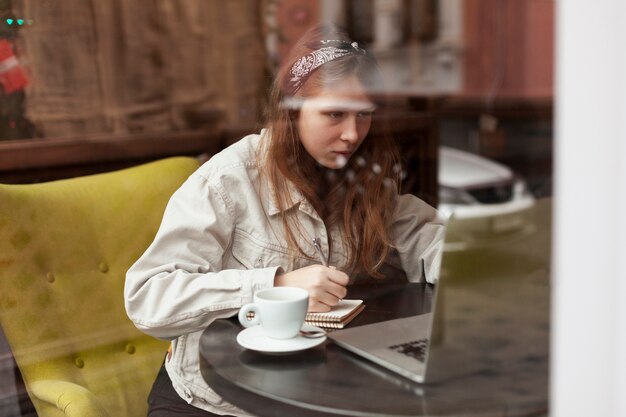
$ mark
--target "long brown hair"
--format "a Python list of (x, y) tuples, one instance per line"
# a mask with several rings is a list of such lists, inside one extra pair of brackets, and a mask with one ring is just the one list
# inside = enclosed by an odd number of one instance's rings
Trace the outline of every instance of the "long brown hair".
[[(263, 145), (260, 153), (262, 172), (274, 189), (276, 202), (280, 210), (289, 248), (307, 256), (300, 243), (305, 237), (301, 227), (285, 210), (293, 205), (289, 191), (291, 184), (312, 204), (327, 226), (338, 225), (348, 257), (347, 269), (367, 272), (370, 276), (380, 277), (379, 270), (386, 259), (392, 246), (388, 228), (400, 182), (400, 168), (398, 154), (394, 141), (389, 134), (384, 115), (384, 103), (380, 100), (382, 89), (381, 76), (375, 59), (368, 53), (351, 53), (325, 63), (309, 75), (295, 95), (289, 83), (289, 70), (297, 60), (319, 48), (320, 41), (329, 39), (352, 42), (345, 34), (336, 28), (324, 26), (316, 26), (308, 31), (294, 46), (275, 78), (270, 97), (266, 119), (269, 142)], [(299, 138), (297, 123), (298, 108), (292, 105), (314, 94), (324, 86), (333, 85), (351, 76), (356, 76), (378, 107), (367, 136), (343, 169), (327, 170), (319, 166), (304, 148)]]

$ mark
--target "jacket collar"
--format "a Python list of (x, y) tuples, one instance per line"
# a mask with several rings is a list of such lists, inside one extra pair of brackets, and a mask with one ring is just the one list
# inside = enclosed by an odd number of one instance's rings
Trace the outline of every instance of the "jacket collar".
[[(290, 180), (288, 183), (288, 192), (290, 197), (289, 201), (291, 202), (288, 207), (282, 210), (277, 206), (276, 192), (273, 185), (268, 181), (269, 194), (268, 215), (271, 217), (283, 212), (293, 209), (297, 205), (299, 210), (320, 221), (321, 221), (321, 217), (316, 212), (312, 205), (296, 187)], [(266, 129), (262, 129), (260, 135), (262, 137), (269, 135), (269, 131)]]
[(269, 196), (270, 194), (268, 209), (268, 216), (274, 216), (282, 212), (285, 212), (292, 209), (297, 206), (300, 211), (305, 213), (317, 220), (321, 221), (320, 217), (312, 205), (296, 187), (293, 183), (289, 182), (288, 185), (288, 190), (291, 203), (285, 209), (281, 210), (277, 204), (276, 193), (273, 184), (269, 184)]

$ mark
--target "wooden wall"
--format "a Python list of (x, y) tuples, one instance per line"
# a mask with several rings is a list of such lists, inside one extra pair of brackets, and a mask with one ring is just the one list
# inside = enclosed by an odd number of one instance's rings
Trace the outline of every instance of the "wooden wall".
[(261, 34), (259, 2), (255, 0), (231, 0), (227, 1), (187, 0), (132, 1), (122, 0), (13, 0), (20, 16), (29, 16), (35, 23), (20, 32), (24, 60), (28, 65), (33, 82), (27, 91), (27, 114), (43, 137), (78, 136), (86, 134), (146, 132), (192, 129), (202, 122), (202, 114), (208, 110), (220, 109), (229, 124), (254, 123), (267, 84), (265, 50)]
[(255, 130), (270, 78), (261, 27), (261, 3), (256, 0), (143, 0), (139, 1), (117, 0), (12, 0), (15, 15), (28, 17), (34, 23), (20, 29), (18, 40), (21, 61), (28, 69), (30, 83), (25, 92), (25, 113), (37, 130), (34, 138), (26, 140), (0, 141), (0, 182), (35, 182), (105, 171), (173, 155), (210, 155), (221, 149), (230, 138), (229, 133), (250, 132)]
[(492, 97), (496, 96), (539, 97), (553, 97), (554, 38), (554, 0), (463, 0), (465, 57), (464, 64), (464, 95)]

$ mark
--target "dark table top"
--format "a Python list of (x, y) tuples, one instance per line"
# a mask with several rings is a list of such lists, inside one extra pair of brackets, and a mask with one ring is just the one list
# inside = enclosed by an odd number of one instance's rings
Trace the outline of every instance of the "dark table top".
[[(514, 375), (503, 375), (484, 373), (432, 385), (418, 384), (348, 352), (328, 340), (319, 346), (299, 353), (284, 355), (269, 355), (245, 349), (236, 343), (236, 334), (243, 329), (235, 319), (217, 321), (207, 328), (200, 341), (200, 358), (202, 375), (210, 386), (225, 399), (259, 416), (383, 416), (472, 415), (488, 416), (542, 415), (547, 413), (547, 360), (528, 364), (538, 369), (532, 375), (520, 384)], [(350, 297), (366, 299), (366, 308), (350, 325), (354, 326), (429, 311), (433, 288), (425, 284), (409, 284), (401, 286), (359, 288), (351, 292)]]
[[(449, 275), (437, 298), (453, 309), (446, 309), (445, 338), (466, 350), (477, 349), (485, 365), (480, 371), (430, 384), (416, 383), (349, 352), (328, 340), (315, 348), (287, 355), (269, 355), (245, 349), (235, 341), (242, 328), (236, 319), (217, 320), (204, 331), (199, 346), (201, 373), (209, 385), (226, 400), (256, 415), (263, 416), (465, 416), (547, 416), (548, 404), (549, 333), (549, 273), (550, 247), (549, 205), (538, 205), (535, 223), (523, 236), (508, 236), (488, 248), (479, 247), (458, 253), (445, 253), (446, 268), (442, 268), (442, 276)], [(349, 286), (348, 298), (364, 299), (366, 309), (350, 323), (349, 327), (428, 312), (433, 309), (434, 287), (430, 285), (371, 281), (366, 285)], [(462, 275), (463, 279), (457, 282), (453, 277)]]

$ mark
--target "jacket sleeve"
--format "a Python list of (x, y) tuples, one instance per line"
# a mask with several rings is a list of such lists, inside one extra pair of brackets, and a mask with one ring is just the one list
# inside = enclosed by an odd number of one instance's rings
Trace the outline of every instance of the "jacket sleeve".
[(391, 227), (392, 237), (398, 253), (401, 267), (405, 272), (409, 281), (414, 282), (423, 282), (436, 283), (438, 278), (443, 248), (443, 242), (445, 227), (444, 217), (434, 208), (415, 196), (408, 194), (397, 196), (397, 204), (395, 209)]
[(234, 209), (221, 185), (210, 183), (196, 172), (174, 194), (168, 203), (160, 227), (154, 240), (145, 252), (127, 272), (124, 292), (126, 310), (129, 317), (139, 329), (155, 337), (169, 339), (203, 329), (216, 319), (234, 315), (242, 305), (252, 301), (252, 294), (258, 289), (272, 286), (277, 267), (246, 270), (222, 269), (222, 257), (230, 244), (235, 222)]

